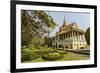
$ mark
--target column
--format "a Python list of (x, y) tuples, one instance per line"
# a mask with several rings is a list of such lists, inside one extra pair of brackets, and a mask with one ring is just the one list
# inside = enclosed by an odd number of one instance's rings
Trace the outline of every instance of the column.
[(83, 40), (85, 40), (84, 33), (82, 36)]
[(66, 40), (68, 37), (67, 32), (66, 34)]
[(72, 33), (70, 31), (70, 40), (72, 37)]
[(78, 38), (77, 32), (76, 31), (76, 41)]
[(65, 33), (63, 33), (64, 41), (65, 39)]
[(58, 42), (58, 35), (56, 35), (56, 38)]
[(72, 32), (72, 40), (73, 38), (73, 30)]
[(61, 34), (60, 36), (60, 41), (61, 39)]
[(66, 33), (64, 34), (65, 36), (65, 40), (66, 38)]
[(63, 41), (64, 39), (64, 33), (63, 35)]
[(81, 39), (81, 34), (80, 36), (80, 41)]
[(60, 34), (59, 36), (59, 41), (60, 39)]
[(65, 40), (67, 37), (66, 32), (65, 34)]
[(80, 32), (78, 37), (79, 39), (80, 41)]
[(63, 41), (64, 39), (64, 34), (62, 34), (63, 36)]
[(71, 31), (70, 33), (70, 40), (71, 38)]
[(66, 38), (66, 33), (64, 34), (65, 36), (65, 40)]
[(64, 41), (66, 38), (66, 34), (64, 32)]
[(67, 37), (69, 40), (69, 33), (67, 33)]
[(76, 32), (74, 32), (75, 38), (76, 41)]
[(68, 32), (67, 34), (67, 40), (68, 38)]
[(79, 33), (77, 33), (78, 35), (78, 40), (80, 40), (79, 37)]
[(61, 33), (61, 40), (63, 40), (63, 37)]
[(57, 43), (57, 48), (59, 48), (59, 43)]
[(79, 40), (79, 35), (77, 31), (77, 40)]
[(59, 40), (59, 33), (58, 35), (58, 42)]
[(70, 31), (69, 33), (69, 40), (70, 38)]
[(59, 35), (60, 41), (61, 39), (61, 35)]
[(76, 41), (76, 32), (74, 32), (74, 35)]
[(63, 39), (61, 40), (64, 40), (64, 34), (62, 34)]
[(61, 40), (63, 40), (63, 35), (61, 33)]
[(75, 32), (73, 30), (73, 38), (75, 41)]

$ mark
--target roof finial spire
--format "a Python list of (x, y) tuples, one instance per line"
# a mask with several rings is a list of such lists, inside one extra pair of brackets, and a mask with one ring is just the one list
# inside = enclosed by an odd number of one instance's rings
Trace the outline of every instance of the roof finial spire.
[(63, 26), (66, 27), (67, 26), (66, 21), (66, 17), (64, 15), (64, 19)]

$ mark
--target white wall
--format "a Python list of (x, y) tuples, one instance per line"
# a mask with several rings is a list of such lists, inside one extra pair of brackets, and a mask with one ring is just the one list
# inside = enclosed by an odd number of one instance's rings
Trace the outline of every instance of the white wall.
[[(9, 69), (10, 65), (10, 0), (0, 0), (0, 73), (10, 73), (10, 67)], [(99, 46), (100, 42), (100, 37), (99, 39), (100, 35), (100, 32), (99, 34), (100, 28), (100, 19), (99, 21), (100, 17), (100, 9), (99, 0), (98, 1), (98, 67), (96, 68), (92, 68), (78, 69), (63, 70), (48, 71), (44, 71), (38, 72), (35, 73), (45, 73), (43, 72), (48, 73), (56, 73), (54, 72), (58, 73), (56, 72), (61, 73), (77, 73), (75, 72), (80, 73), (99, 73), (100, 71), (100, 52), (99, 54), (100, 50), (100, 44)], [(83, 4), (88, 4), (95, 5), (97, 4), (97, 0), (32, 0), (35, 1), (39, 1), (54, 2), (68, 3)]]

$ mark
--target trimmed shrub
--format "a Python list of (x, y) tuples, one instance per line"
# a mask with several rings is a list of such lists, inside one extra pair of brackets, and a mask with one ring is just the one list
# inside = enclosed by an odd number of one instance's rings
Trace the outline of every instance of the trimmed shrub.
[(62, 56), (61, 54), (57, 52), (53, 52), (53, 53), (44, 54), (43, 57), (43, 59), (52, 61), (57, 60), (63, 57)]
[(21, 58), (22, 61), (27, 61), (38, 58), (39, 57), (41, 56), (32, 50), (27, 49), (23, 49), (22, 51)]

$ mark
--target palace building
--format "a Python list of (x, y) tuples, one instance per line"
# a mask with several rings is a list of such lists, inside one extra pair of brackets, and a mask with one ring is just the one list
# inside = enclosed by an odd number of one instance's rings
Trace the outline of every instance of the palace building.
[(74, 22), (72, 24), (68, 25), (65, 20), (65, 17), (64, 20), (62, 27), (60, 27), (59, 32), (58, 31), (53, 39), (52, 45), (57, 47), (58, 48), (71, 49), (84, 49), (85, 48), (87, 44), (85, 38), (84, 34), (85, 36), (85, 32), (83, 30), (79, 29), (78, 25)]

